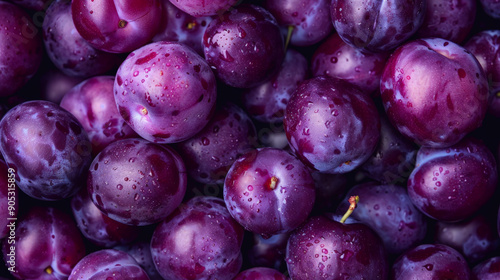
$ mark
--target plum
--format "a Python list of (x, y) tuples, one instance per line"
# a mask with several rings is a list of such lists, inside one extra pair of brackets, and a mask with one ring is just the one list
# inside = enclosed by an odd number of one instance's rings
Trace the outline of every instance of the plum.
[(289, 100), (285, 112), (284, 125), (288, 141), (291, 148), (304, 163), (320, 172), (336, 174), (350, 172), (367, 160), (374, 151), (378, 143), (380, 134), (380, 118), (373, 100), (355, 86), (346, 81), (325, 76), (319, 76), (302, 82)]
[(151, 280), (164, 280), (159, 274), (154, 264), (151, 253), (150, 246), (150, 240), (151, 236), (149, 234), (146, 239), (140, 239), (133, 242), (129, 244), (116, 246), (112, 249), (123, 251), (127, 253), (134, 258), (137, 262), (145, 271), (148, 275)]
[(73, 0), (71, 3), (71, 11), (75, 27), (79, 34), (92, 46), (97, 49), (108, 52), (117, 53), (126, 53), (134, 50), (149, 42), (157, 32), (159, 27), (159, 19), (161, 16), (161, 5), (159, 0), (103, 0), (99, 1), (89, 0)]
[(90, 196), (95, 205), (107, 216), (119, 222), (130, 225), (148, 225), (159, 222), (164, 219), (178, 207), (185, 195), (187, 182), (185, 166), (180, 156), (170, 146), (162, 146), (142, 139), (131, 138), (113, 142), (97, 155), (91, 165), (88, 177), (87, 188)]
[(479, 2), (483, 8), (484, 12), (489, 16), (495, 19), (499, 19), (500, 17), (500, 2), (496, 0), (479, 0)]
[(37, 71), (41, 63), (43, 54), (43, 44), (40, 32), (34, 24), (28, 13), (18, 6), (8, 2), (0, 1), (0, 93), (0, 97), (11, 96), (29, 81)]
[(500, 275), (500, 256), (496, 256), (488, 259), (476, 265), (472, 268), (473, 279), (482, 280), (494, 280), (499, 279)]
[(77, 192), (82, 185), (81, 183), (86, 174), (91, 161), (91, 145), (87, 134), (74, 116), (56, 104), (48, 101), (35, 100), (25, 102), (9, 110), (0, 123), (0, 150), (7, 164), (16, 171), (16, 184), (24, 192), (32, 197), (43, 200), (59, 200), (70, 197)]
[(191, 15), (191, 16), (198, 17), (219, 15), (230, 9), (234, 6), (238, 4), (239, 0), (211, 0), (207, 1), (203, 0), (170, 0), (171, 3), (181, 10)]
[(70, 112), (77, 118), (88, 135), (92, 145), (92, 151), (95, 156), (109, 144), (120, 139), (136, 137), (138, 136), (123, 119), (117, 109), (114, 97), (114, 76), (96, 76), (80, 82), (65, 93), (59, 105)]
[(234, 9), (221, 15), (210, 22), (204, 34), (203, 41), (205, 58), (219, 80), (230, 86), (240, 88), (249, 88), (254, 87), (264, 82), (277, 72), (285, 56), (284, 44), (280, 29), (275, 19), (270, 12), (259, 6), (248, 4), (242, 4)]
[(142, 137), (150, 141), (164, 144), (180, 142), (190, 138), (203, 129), (212, 117), (217, 95), (215, 76), (203, 58), (190, 48), (180, 43), (161, 41), (148, 44), (130, 53), (119, 68), (116, 74), (114, 87), (115, 101), (119, 112), (126, 122)]
[(438, 38), (417, 39), (400, 47), (392, 54), (387, 63), (381, 79), (381, 95), (384, 107), (391, 122), (402, 134), (412, 139), (419, 145), (433, 147), (448, 147), (458, 142), (466, 135), (480, 126), (488, 108), (488, 84), (484, 72), (476, 58), (468, 51), (462, 47), (450, 41)]

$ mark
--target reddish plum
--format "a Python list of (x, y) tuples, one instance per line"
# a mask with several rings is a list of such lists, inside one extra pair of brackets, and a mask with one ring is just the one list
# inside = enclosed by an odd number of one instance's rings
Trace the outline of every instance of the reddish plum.
[(480, 280), (495, 280), (500, 278), (500, 256), (496, 256), (486, 260), (478, 264), (472, 268), (472, 272), (473, 278), (471, 279)]
[(404, 0), (400, 1), (380, 0), (331, 0), (331, 16), (334, 27), (342, 39), (348, 44), (354, 47), (363, 49), (372, 52), (391, 51), (408, 39), (419, 29), (424, 20), (427, 0)]
[(161, 16), (161, 5), (159, 0), (103, 0), (99, 1), (89, 0), (73, 0), (71, 3), (71, 11), (75, 27), (79, 34), (92, 46), (97, 49), (108, 52), (117, 53), (124, 53), (132, 51), (142, 46), (150, 41), (158, 31), (159, 25), (159, 19)]
[(238, 0), (208, 0), (210, 1), (202, 0), (169, 0), (171, 3), (181, 10), (191, 15), (191, 16), (198, 17), (219, 15), (230, 9), (234, 6), (238, 4)]
[(226, 102), (219, 107), (210, 121), (202, 131), (193, 137), (185, 141), (180, 143), (176, 146), (178, 151), (185, 162), (188, 173), (192, 178), (199, 182), (207, 184), (211, 183), (218, 184), (223, 183), (229, 169), (235, 160), (245, 153), (255, 148), (256, 134), (256, 130), (254, 125), (248, 116), (242, 109), (230, 102)]
[(394, 263), (391, 271), (390, 280), (423, 279), (454, 279), (467, 280), (471, 279), (471, 271), (466, 261), (462, 255), (454, 249), (445, 245), (439, 244), (422, 244), (402, 254)]
[(70, 112), (77, 118), (88, 135), (92, 145), (92, 151), (95, 156), (105, 147), (111, 143), (120, 139), (136, 137), (137, 135), (125, 122), (117, 110), (113, 92), (114, 84), (114, 76), (95, 76), (84, 81), (71, 88), (64, 96), (61, 101), (60, 106)]
[(315, 194), (315, 188), (314, 181), (307, 167), (298, 159), (284, 150), (268, 147), (250, 151), (236, 160), (227, 174), (224, 184), (224, 200), (231, 214), (246, 230), (266, 236), (289, 232), (296, 228), (308, 218), (314, 204)]
[(409, 197), (417, 208), (430, 217), (442, 221), (459, 221), (471, 216), (490, 199), (497, 187), (498, 174), (495, 159), (492, 153), (481, 141), (471, 138), (467, 138), (449, 148), (431, 148), (421, 147), (417, 154), (416, 165), (409, 178), (407, 186)]
[(90, 198), (86, 188), (82, 188), (71, 200), (71, 208), (75, 221), (83, 236), (98, 246), (109, 248), (115, 245), (129, 243), (138, 237), (140, 228), (123, 224), (111, 219), (102, 213), (95, 205)]
[(214, 197), (199, 196), (191, 199), (160, 224), (154, 232), (151, 242), (151, 253), (157, 269), (161, 276), (167, 279), (207, 279), (230, 280), (239, 272), (242, 264), (242, 257), (240, 249), (242, 244), (244, 230), (230, 215), (222, 199)]
[(381, 95), (384, 107), (392, 124), (404, 135), (412, 139), (419, 145), (435, 147), (448, 147), (458, 142), (467, 134), (480, 126), (485, 115), (488, 105), (488, 84), (484, 73), (476, 58), (468, 51), (455, 43), (439, 38), (418, 39), (402, 46), (393, 53), (387, 63), (381, 79)]
[(42, 38), (39, 31), (32, 21), (28, 13), (18, 6), (8, 2), (0, 1), (0, 93), (0, 97), (12, 95), (28, 82), (32, 78), (39, 68), (43, 54), (43, 45)]
[(109, 217), (119, 222), (130, 225), (147, 225), (159, 222), (172, 213), (181, 202), (186, 191), (186, 173), (184, 164), (181, 158), (171, 147), (155, 144), (142, 139), (136, 139), (131, 138), (117, 141), (112, 143), (96, 156), (90, 167), (87, 187), (92, 200), (100, 210)]
[(356, 87), (345, 81), (324, 76), (320, 76), (302, 82), (288, 102), (285, 113), (284, 126), (289, 143), (292, 149), (302, 161), (320, 172), (331, 173), (346, 173), (358, 167), (370, 157), (378, 144), (380, 131), (380, 118), (373, 100)]
[(112, 249), (103, 249), (87, 255), (82, 259), (78, 263), (74, 268), (69, 277), (68, 280), (97, 280), (104, 279), (109, 280), (113, 279), (128, 280), (150, 280), (147, 274), (135, 260), (132, 256), (124, 252)]
[(254, 267), (240, 272), (233, 280), (286, 280), (287, 278), (280, 272), (274, 269), (265, 267)]
[(67, 279), (73, 268), (85, 254), (85, 249), (82, 237), (71, 216), (56, 208), (48, 207), (32, 207), (16, 223), (14, 239), (4, 239), (2, 248), (4, 259), (8, 267), (14, 267), (11, 273), (16, 279), (37, 279), (50, 280)]
[(278, 71), (285, 55), (283, 37), (275, 18), (266, 10), (262, 7), (248, 4), (243, 4), (230, 11), (223, 14), (211, 21), (204, 33), (203, 42), (205, 58), (219, 79), (226, 84), (233, 87), (244, 88), (254, 87), (268, 80), (272, 75)]
[(77, 76), (86, 78), (105, 73), (118, 65), (120, 61), (118, 56), (95, 49), (84, 40), (76, 30), (72, 17), (71, 10), (71, 1), (65, 0), (55, 0), (46, 11), (42, 27), (43, 31), (43, 39), (45, 46), (46, 53), (55, 66), (66, 74), (72, 76)]
[(91, 145), (87, 134), (74, 116), (56, 104), (48, 101), (35, 100), (22, 103), (8, 111), (0, 123), (0, 149), (7, 164), (16, 170), (16, 183), (19, 188), (28, 195), (41, 200), (58, 200), (70, 197), (77, 192), (92, 160), (91, 155)]
[(291, 33), (290, 44), (298, 46), (308, 46), (316, 44), (328, 36), (333, 31), (333, 27), (330, 14), (330, 4), (331, 0), (267, 0), (264, 5), (276, 18), (277, 21), (282, 27), (293, 28), (293, 32)]
[(284, 60), (279, 71), (268, 81), (256, 87), (243, 91), (243, 104), (247, 112), (255, 119), (262, 122), (275, 123), (282, 122), (286, 105), (292, 94), (296, 89), (299, 83), (306, 79), (308, 72), (308, 63), (305, 57), (297, 51), (290, 49), (286, 52)]
[(286, 253), (286, 260), (290, 277), (295, 280), (324, 279), (343, 279), (352, 277), (358, 279), (386, 279), (388, 274), (388, 265), (383, 245), (378, 235), (365, 225), (361, 224), (344, 224), (334, 221), (322, 216), (311, 217), (305, 224), (292, 233), (288, 241)]
[(216, 83), (214, 75), (204, 59), (190, 48), (179, 43), (162, 41), (146, 45), (129, 54), (116, 73), (114, 89), (115, 99), (119, 112), (128, 124), (142, 137), (152, 142), (165, 143), (172, 143), (186, 140), (198, 133), (208, 122), (212, 115), (216, 99)]
[(327, 38), (315, 51), (311, 60), (311, 70), (313, 76), (326, 75), (335, 78), (343, 79), (357, 86), (369, 94), (379, 91), (380, 86), (380, 79), (389, 53), (385, 52), (377, 53), (370, 53), (354, 47), (345, 43), (340, 37), (338, 33), (334, 33)]

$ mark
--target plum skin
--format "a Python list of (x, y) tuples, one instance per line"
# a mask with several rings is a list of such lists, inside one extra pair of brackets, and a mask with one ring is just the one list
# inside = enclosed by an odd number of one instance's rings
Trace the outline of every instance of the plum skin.
[(119, 112), (123, 118), (137, 134), (149, 141), (163, 144), (180, 142), (188, 139), (203, 129), (213, 114), (217, 94), (215, 77), (205, 60), (190, 48), (180, 43), (161, 41), (148, 44), (130, 53), (119, 68), (116, 74), (114, 87), (115, 101)]
[(480, 126), (488, 108), (488, 84), (484, 72), (476, 58), (469, 52), (462, 47), (452, 42), (438, 38), (418, 39), (401, 46), (392, 54), (387, 63), (381, 79), (380, 88), (383, 105), (390, 121), (403, 135), (412, 139), (419, 145), (433, 147), (448, 147), (458, 142), (467, 134)]

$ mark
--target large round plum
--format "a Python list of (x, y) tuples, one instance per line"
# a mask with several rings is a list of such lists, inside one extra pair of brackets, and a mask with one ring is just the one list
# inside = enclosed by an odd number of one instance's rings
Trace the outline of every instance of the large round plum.
[(448, 147), (458, 142), (467, 134), (480, 126), (488, 108), (488, 83), (481, 66), (473, 55), (462, 47), (452, 42), (438, 38), (418, 39), (400, 47), (392, 54), (387, 63), (381, 79), (381, 95), (385, 109), (390, 120), (401, 133), (414, 140), (417, 144), (434, 147)]
[(119, 112), (128, 124), (142, 137), (152, 142), (165, 143), (179, 142), (190, 138), (200, 131), (208, 122), (215, 106), (216, 96), (216, 83), (214, 75), (204, 59), (190, 48), (179, 43), (161, 41), (146, 45), (129, 54), (116, 73), (114, 89), (115, 99)]
[(302, 161), (319, 171), (327, 173), (346, 173), (356, 168), (369, 158), (378, 144), (380, 132), (380, 118), (373, 100), (356, 87), (345, 81), (324, 76), (320, 76), (302, 82), (288, 102), (285, 113), (284, 126), (290, 146)]
[(35, 100), (23, 103), (9, 110), (0, 123), (0, 149), (5, 159), (6, 163), (16, 171), (16, 183), (23, 192), (35, 198), (45, 200), (58, 200), (70, 197), (77, 192), (92, 160), (91, 155), (91, 145), (87, 134), (74, 116), (56, 104), (48, 101)]
[(184, 164), (181, 158), (172, 148), (152, 143), (142, 139), (131, 139), (118, 140), (109, 145), (100, 153), (96, 156), (90, 167), (87, 187), (92, 200), (100, 210), (109, 217), (121, 223), (132, 225), (146, 225), (156, 223), (164, 219), (178, 207), (182, 200), (186, 191), (186, 173)]

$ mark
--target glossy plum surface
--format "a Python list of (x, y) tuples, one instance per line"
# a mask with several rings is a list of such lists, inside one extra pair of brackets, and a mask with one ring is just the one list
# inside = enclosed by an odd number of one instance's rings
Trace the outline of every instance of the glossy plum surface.
[(73, 22), (71, 11), (71, 1), (63, 0), (55, 0), (47, 10), (43, 23), (43, 38), (46, 52), (55, 66), (66, 74), (72, 76), (77, 76), (86, 78), (105, 73), (118, 65), (120, 61), (118, 56), (95, 49), (84, 40), (77, 31)]
[(496, 256), (498, 257), (493, 257), (486, 260), (478, 264), (472, 268), (472, 272), (473, 278), (471, 279), (478, 280), (495, 280), (500, 278), (500, 256)]
[(290, 97), (296, 89), (299, 83), (308, 78), (308, 61), (300, 52), (290, 49), (286, 52), (285, 58), (278, 72), (269, 81), (250, 89), (244, 91), (242, 99), (243, 105), (250, 116), (259, 121), (270, 123), (279, 123), (283, 121), (284, 115), (284, 111)]
[(393, 280), (414, 279), (455, 279), (466, 280), (471, 279), (471, 271), (464, 257), (458, 252), (452, 248), (441, 244), (422, 244), (402, 254), (395, 262), (392, 267), (391, 274), (389, 279)]
[(311, 218), (297, 230), (292, 233), (288, 242), (286, 254), (286, 259), (289, 275), (293, 280), (318, 279), (340, 279), (348, 277), (375, 279), (386, 279), (388, 274), (388, 265), (383, 246), (379, 237), (364, 224), (343, 224), (321, 216)]
[(71, 208), (75, 221), (83, 236), (98, 246), (108, 248), (120, 244), (129, 243), (138, 237), (140, 231), (138, 227), (126, 225), (113, 220), (102, 213), (91, 200), (89, 196), (86, 188), (82, 188), (77, 194), (72, 197), (71, 202)]
[(179, 143), (176, 147), (186, 164), (187, 169), (190, 176), (197, 181), (203, 183), (223, 183), (227, 173), (234, 161), (245, 153), (255, 148), (256, 144), (256, 131), (255, 126), (248, 115), (238, 106), (230, 102), (226, 102), (219, 107), (210, 121), (202, 131), (186, 141)]
[(1, 1), (0, 6), (0, 97), (8, 96), (13, 94), (17, 91), (31, 79), (37, 71), (40, 65), (43, 54), (43, 45), (42, 38), (40, 33), (32, 21), (28, 13), (16, 5), (5, 1)]
[[(37, 279), (50, 280), (67, 279), (73, 268), (86, 253), (82, 237), (71, 216), (59, 209), (50, 207), (34, 207), (29, 209), (26, 214), (18, 219), (15, 223), (15, 239), (4, 239), (2, 243), (2, 249), (4, 260), (9, 267), (14, 267), (14, 271), (10, 273), (17, 279)], [(14, 250), (14, 260), (10, 263), (12, 252)]]
[(449, 0), (445, 1), (435, 0), (427, 0), (427, 5), (423, 23), (416, 33), (416, 36), (420, 38), (426, 38), (437, 37), (448, 40), (459, 44), (466, 38), (472, 27), (475, 20), (477, 1), (473, 0), (467, 0), (455, 1)]
[(413, 0), (395, 1), (385, 0), (381, 1), (373, 0), (332, 0), (330, 9), (333, 26), (343, 40), (354, 47), (363, 49), (372, 52), (391, 51), (408, 39), (419, 29), (424, 20), (427, 0)]
[(345, 80), (357, 86), (367, 93), (371, 94), (379, 90), (380, 86), (380, 79), (389, 54), (388, 52), (370, 53), (354, 47), (345, 43), (341, 38), (338, 33), (334, 33), (327, 38), (315, 51), (311, 60), (311, 71), (313, 76), (325, 75)]
[(181, 10), (191, 15), (191, 16), (198, 17), (219, 15), (230, 9), (234, 6), (238, 4), (238, 0), (208, 0), (210, 1), (202, 0), (170, 0), (171, 3)]
[(36, 100), (23, 103), (9, 110), (0, 123), (0, 149), (5, 160), (10, 166), (16, 170), (16, 184), (25, 193), (35, 198), (43, 200), (58, 200), (70, 197), (77, 192), (91, 162), (91, 145), (87, 134), (75, 117), (55, 103), (40, 100)]
[(356, 195), (360, 197), (359, 202), (351, 217), (367, 225), (375, 231), (382, 240), (387, 252), (391, 254), (398, 255), (422, 242), (427, 232), (427, 219), (412, 203), (404, 187), (393, 185), (382, 185), (374, 183), (365, 183), (353, 187), (347, 192), (346, 197), (340, 204), (337, 210), (337, 214), (341, 215), (346, 212), (349, 206), (346, 199), (351, 196)]
[(214, 75), (204, 59), (190, 48), (179, 43), (161, 41), (146, 45), (130, 53), (117, 71), (114, 86), (115, 100), (119, 111), (124, 120), (142, 137), (152, 142), (165, 143), (172, 143), (186, 140), (200, 131), (208, 122), (212, 115), (216, 99), (216, 83)]
[(137, 137), (137, 135), (123, 119), (119, 113), (115, 103), (113, 90), (114, 86), (114, 76), (95, 76), (79, 83), (65, 93), (59, 105), (67, 110), (77, 118), (88, 135), (92, 145), (92, 151), (94, 155), (98, 154), (103, 149), (112, 142), (126, 138)]
[(109, 217), (121, 223), (132, 225), (147, 225), (159, 222), (172, 213), (181, 202), (186, 191), (186, 173), (184, 164), (181, 158), (172, 148), (152, 143), (142, 139), (131, 138), (117, 141), (109, 145), (95, 157), (90, 167), (87, 185), (88, 191), (94, 204)]
[(74, 268), (69, 277), (68, 280), (97, 280), (104, 279), (109, 280), (113, 279), (128, 280), (150, 280), (147, 274), (140, 266), (133, 257), (124, 252), (112, 249), (104, 249), (86, 255)]
[(283, 280), (288, 279), (282, 273), (274, 269), (265, 267), (255, 267), (240, 272), (233, 280)]
[(224, 200), (231, 214), (246, 230), (268, 236), (280, 233), (290, 232), (306, 220), (312, 209), (315, 197), (314, 181), (307, 167), (298, 159), (284, 150), (272, 148), (260, 148), (249, 152), (237, 159), (233, 164), (226, 177), (224, 184)]
[(159, 19), (161, 16), (161, 5), (159, 0), (103, 0), (99, 1), (89, 0), (75, 0), (71, 2), (71, 10), (74, 23), (77, 31), (90, 45), (97, 49), (113, 53), (126, 53), (134, 50), (149, 42), (157, 32), (159, 27)]
[(267, 0), (264, 5), (276, 18), (277, 22), (286, 29), (293, 28), (290, 40), (290, 44), (298, 46), (309, 46), (317, 43), (328, 36), (333, 31), (333, 27), (329, 10), (331, 0), (287, 0), (283, 1), (277, 0)]
[(275, 17), (262, 7), (248, 4), (243, 4), (211, 21), (204, 33), (203, 42), (205, 58), (219, 80), (230, 86), (241, 88), (249, 88), (254, 87), (266, 81), (278, 70), (285, 55), (283, 38)]
[(157, 269), (161, 276), (168, 279), (216, 279), (221, 280), (226, 279), (231, 280), (240, 270), (242, 263), (241, 247), (243, 238), (243, 228), (231, 217), (222, 199), (214, 197), (200, 196), (191, 199), (160, 224), (154, 232), (151, 242), (151, 253)]
[(344, 81), (323, 76), (319, 76), (302, 82), (290, 99), (286, 108), (284, 122), (285, 131), (291, 148), (301, 160), (318, 171), (328, 173), (346, 173), (358, 167), (369, 158), (378, 144), (380, 132), (380, 122), (379, 115), (372, 99), (356, 87)]
[(381, 79), (381, 95), (385, 109), (392, 124), (404, 135), (414, 140), (417, 144), (434, 147), (448, 147), (458, 142), (467, 134), (480, 126), (485, 115), (488, 105), (488, 83), (481, 66), (472, 54), (453, 42), (438, 38), (418, 39), (401, 46), (392, 54), (387, 63)]
[(469, 217), (488, 201), (495, 191), (498, 179), (497, 167), (494, 156), (482, 142), (473, 138), (467, 138), (449, 148), (431, 148), (421, 147), (417, 154), (416, 165), (409, 178), (407, 186), (409, 196), (415, 206), (428, 216), (441, 221), (458, 221)]
[(147, 241), (143, 240), (138, 240), (126, 245), (115, 246), (114, 249), (126, 252), (135, 259), (138, 264), (143, 268), (148, 275), (151, 280), (164, 280), (159, 274), (154, 264), (151, 253), (150, 246), (149, 237)]

